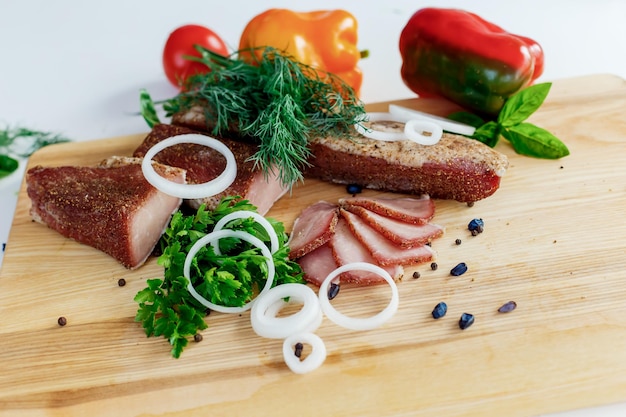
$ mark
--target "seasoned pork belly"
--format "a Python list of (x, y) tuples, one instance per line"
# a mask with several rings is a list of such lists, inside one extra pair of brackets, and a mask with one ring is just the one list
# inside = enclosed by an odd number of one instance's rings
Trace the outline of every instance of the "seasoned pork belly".
[(358, 184), (365, 188), (416, 195), (428, 194), (433, 198), (450, 199), (462, 202), (474, 202), (492, 195), (499, 187), (502, 178), (508, 166), (508, 160), (506, 156), (479, 142), (462, 136), (445, 133), (437, 144), (429, 146), (421, 145), (409, 140), (387, 142), (370, 139), (359, 135), (350, 140), (332, 137), (312, 138), (309, 145), (313, 156), (309, 160), (311, 166), (306, 169), (304, 176), (341, 184)]
[(383, 216), (359, 206), (346, 206), (347, 211), (354, 213), (361, 219), (371, 227), (380, 233), (391, 242), (401, 247), (407, 248), (428, 243), (434, 239), (443, 235), (444, 231), (443, 227), (432, 223), (420, 224), (415, 224), (403, 222), (389, 217)]
[(422, 244), (404, 248), (392, 242), (362, 219), (357, 215), (342, 209), (341, 214), (349, 226), (354, 235), (368, 250), (379, 265), (384, 266), (400, 264), (401, 265), (415, 265), (431, 261), (434, 256), (434, 252), (429, 246)]
[(320, 201), (304, 209), (294, 223), (288, 244), (290, 248), (289, 258), (294, 259), (299, 258), (314, 250), (328, 242), (331, 238), (338, 220), (338, 206), (324, 201)]
[[(287, 192), (288, 187), (283, 187), (276, 175), (271, 172), (266, 175), (260, 170), (255, 169), (254, 163), (248, 160), (258, 149), (256, 145), (248, 142), (219, 138), (234, 154), (237, 165), (237, 175), (233, 184), (224, 191), (214, 196), (186, 201), (192, 208), (197, 209), (201, 204), (205, 204), (210, 209), (215, 208), (222, 198), (229, 196), (239, 196), (249, 201), (257, 207), (257, 211), (262, 215), (266, 214), (276, 201)], [(155, 155), (154, 160), (168, 165), (182, 168), (187, 171), (187, 182), (191, 184), (203, 183), (212, 180), (222, 173), (226, 165), (226, 159), (218, 152), (205, 146), (193, 144), (180, 144), (164, 149)], [(152, 146), (161, 141), (173, 136), (192, 133), (199, 134), (208, 134), (184, 127), (164, 124), (156, 124), (134, 153), (135, 157), (143, 157)]]
[(393, 218), (403, 222), (417, 224), (424, 224), (431, 220), (435, 212), (435, 205), (433, 200), (427, 195), (423, 195), (419, 198), (388, 198), (366, 197), (353, 197), (340, 199), (339, 204), (344, 207), (349, 206), (359, 206), (383, 216)]
[(320, 286), (329, 274), (339, 266), (335, 260), (332, 250), (328, 244), (326, 243), (298, 259), (298, 263), (301, 267), (304, 273), (304, 277), (306, 281), (315, 285)]
[[(97, 167), (78, 167), (74, 166), (52, 167), (37, 166), (30, 169), (26, 174), (27, 191), (32, 203), (30, 212), (33, 219), (48, 226), (62, 235), (107, 253), (127, 268), (134, 269), (143, 264), (151, 253), (168, 223), (172, 214), (180, 207), (181, 200), (158, 191), (145, 180), (141, 168), (141, 160), (137, 158), (117, 158), (113, 157)], [(153, 163), (156, 172), (172, 181), (179, 183), (185, 183), (185, 170)]]

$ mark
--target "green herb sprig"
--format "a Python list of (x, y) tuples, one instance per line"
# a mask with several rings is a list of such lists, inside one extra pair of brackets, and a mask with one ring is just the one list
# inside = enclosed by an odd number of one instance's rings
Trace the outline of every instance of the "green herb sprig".
[[(179, 211), (174, 214), (158, 245), (162, 253), (158, 259), (158, 264), (164, 267), (164, 277), (147, 280), (147, 287), (138, 292), (134, 299), (140, 305), (134, 321), (141, 322), (147, 336), (165, 337), (172, 346), (171, 355), (178, 359), (192, 337), (208, 327), (206, 321), (207, 309), (193, 298), (187, 289), (188, 282), (182, 271), (187, 253), (195, 242), (213, 230), (214, 226), (223, 216), (238, 210), (257, 210), (247, 201), (233, 196), (224, 198), (214, 211), (207, 211), (203, 204), (195, 214), (186, 215)], [(197, 292), (215, 304), (230, 306), (241, 306), (252, 299), (256, 293), (264, 284), (267, 271), (265, 260), (259, 249), (235, 238), (220, 239), (220, 248), (223, 255), (217, 256), (210, 245), (199, 251), (191, 269), (191, 278)], [(287, 234), (282, 223), (268, 218), (278, 236), (279, 248), (273, 255), (276, 273), (275, 284), (292, 282), (303, 283), (302, 271), (298, 264), (288, 258)], [(229, 228), (247, 231), (269, 245), (269, 235), (253, 218), (229, 221)]]
[(18, 127), (12, 128), (7, 128), (0, 130), (0, 178), (7, 176), (16, 171), (19, 165), (17, 158), (24, 158), (28, 157), (37, 150), (45, 146), (57, 143), (68, 142), (68, 139), (58, 134)]
[[(207, 74), (194, 75), (187, 80), (182, 92), (173, 98), (160, 102), (167, 117), (190, 110), (193, 106), (201, 106), (205, 111), (206, 130), (217, 136), (228, 134), (240, 136), (258, 143), (259, 149), (250, 159), (267, 174), (275, 168), (282, 183), (289, 186), (303, 179), (302, 170), (308, 166), (309, 151), (308, 138), (319, 135), (348, 136), (354, 124), (363, 119), (365, 108), (351, 87), (335, 75), (316, 70), (271, 47), (240, 51), (226, 58), (200, 46), (195, 46), (202, 56), (188, 58), (203, 63), (210, 69)], [(146, 91), (142, 89), (140, 97), (141, 112), (148, 124), (152, 126), (159, 121), (154, 103)], [(238, 59), (240, 55), (250, 56), (248, 60)]]
[(509, 141), (516, 152), (522, 155), (547, 159), (557, 159), (569, 155), (569, 150), (563, 142), (547, 130), (524, 121), (542, 105), (550, 90), (552, 83), (541, 83), (525, 88), (509, 98), (505, 103), (498, 116), (496, 121), (485, 121), (475, 114), (464, 112), (459, 112), (448, 115), (450, 119), (465, 123), (476, 127), (476, 131), (472, 137), (493, 148), (502, 136)]

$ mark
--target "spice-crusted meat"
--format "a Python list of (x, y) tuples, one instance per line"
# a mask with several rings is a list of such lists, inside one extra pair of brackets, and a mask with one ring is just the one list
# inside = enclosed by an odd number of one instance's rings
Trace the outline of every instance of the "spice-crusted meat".
[(320, 286), (329, 274), (339, 266), (336, 262), (332, 250), (328, 244), (325, 244), (310, 252), (297, 260), (304, 273), (304, 277), (306, 281), (318, 286)]
[(368, 250), (379, 265), (384, 266), (400, 264), (401, 265), (415, 265), (432, 261), (434, 256), (434, 251), (428, 246), (423, 244), (419, 244), (410, 247), (400, 248), (393, 242), (380, 233), (357, 215), (343, 209), (341, 209), (341, 214), (349, 226), (354, 235)]
[(338, 220), (338, 206), (324, 201), (320, 201), (304, 209), (294, 223), (288, 244), (290, 248), (289, 258), (294, 259), (299, 258), (316, 249), (329, 241), (333, 233)]
[(432, 223), (420, 224), (413, 224), (400, 221), (389, 217), (383, 216), (359, 206), (346, 206), (346, 210), (355, 214), (367, 224), (393, 243), (401, 247), (406, 248), (425, 244), (430, 242), (434, 239), (442, 236), (444, 231), (443, 227)]
[(384, 142), (355, 135), (352, 140), (331, 137), (310, 139), (310, 146), (312, 157), (308, 160), (312, 165), (305, 170), (304, 176), (342, 184), (358, 184), (366, 188), (417, 195), (427, 194), (434, 198), (456, 200), (460, 202), (474, 202), (490, 196), (499, 188), (501, 179), (509, 165), (506, 156), (479, 142), (462, 136), (445, 133), (437, 144), (429, 146), (421, 145), (409, 140)]
[[(329, 243), (335, 260), (338, 265), (343, 265), (355, 262), (364, 262), (378, 264), (367, 248), (357, 238), (352, 232), (346, 221), (341, 217), (337, 224), (335, 231)], [(355, 270), (342, 273), (340, 276), (341, 281), (363, 285), (369, 285), (387, 282), (380, 275), (367, 271), (359, 271)], [(398, 280), (402, 278), (404, 270), (399, 264), (385, 266), (379, 265), (388, 272), (394, 280)]]
[(387, 198), (365, 197), (353, 197), (340, 199), (339, 204), (344, 207), (349, 206), (359, 206), (383, 216), (393, 218), (403, 222), (417, 224), (425, 224), (434, 217), (435, 209), (435, 205), (433, 200), (427, 195), (423, 195), (419, 198)]
[[(52, 167), (37, 166), (29, 169), (26, 176), (27, 192), (31, 200), (31, 215), (34, 220), (44, 224), (64, 236), (103, 251), (117, 260), (127, 268), (134, 269), (142, 265), (151, 253), (170, 220), (170, 215), (180, 207), (181, 200), (158, 191), (144, 179), (139, 158), (111, 158), (97, 167), (78, 167), (74, 166)], [(185, 183), (185, 171), (153, 162), (156, 172), (172, 181), (179, 183)]]
[[(186, 201), (192, 208), (197, 208), (204, 203), (210, 209), (215, 208), (222, 198), (226, 196), (239, 196), (249, 201), (257, 207), (257, 211), (262, 215), (266, 214), (275, 202), (287, 192), (288, 188), (282, 186), (278, 178), (271, 172), (266, 175), (261, 171), (254, 168), (254, 163), (248, 160), (258, 149), (256, 145), (248, 142), (219, 138), (234, 154), (237, 165), (237, 175), (234, 182), (223, 192), (211, 197)], [(187, 182), (194, 184), (202, 183), (212, 180), (222, 173), (226, 165), (226, 160), (220, 153), (208, 147), (194, 144), (179, 144), (164, 149), (155, 155), (154, 160), (168, 165), (182, 168), (187, 171)], [(184, 127), (164, 124), (156, 124), (134, 153), (135, 157), (143, 157), (152, 146), (161, 141), (173, 136), (192, 133), (199, 134), (208, 134)]]

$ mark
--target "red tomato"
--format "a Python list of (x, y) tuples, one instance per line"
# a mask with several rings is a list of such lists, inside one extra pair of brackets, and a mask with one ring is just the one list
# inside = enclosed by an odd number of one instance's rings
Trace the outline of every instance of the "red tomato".
[(205, 73), (209, 70), (204, 64), (186, 59), (183, 56), (201, 56), (195, 49), (193, 45), (198, 44), (212, 51), (222, 55), (228, 55), (229, 53), (227, 46), (219, 36), (211, 30), (203, 26), (190, 24), (178, 28), (171, 33), (166, 42), (163, 52), (163, 65), (165, 73), (169, 81), (177, 87), (180, 87), (186, 78), (197, 73)]

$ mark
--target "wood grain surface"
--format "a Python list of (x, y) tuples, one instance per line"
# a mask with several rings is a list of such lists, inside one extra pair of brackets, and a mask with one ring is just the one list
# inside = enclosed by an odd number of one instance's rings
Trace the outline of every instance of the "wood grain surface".
[[(134, 318), (137, 306), (132, 299), (148, 279), (163, 274), (154, 259), (131, 273), (108, 256), (64, 238), (29, 218), (30, 202), (22, 186), (0, 276), (0, 415), (5, 416), (304, 416), (527, 416), (626, 400), (626, 82), (608, 74), (556, 81), (544, 106), (529, 120), (547, 129), (567, 143), (572, 155), (560, 160), (541, 160), (517, 156), (503, 140), (497, 148), (510, 157), (510, 167), (498, 192), (472, 206), (437, 199), (435, 222), (446, 227), (445, 236), (434, 243), (439, 267), (435, 272), (427, 265), (409, 269), (400, 286), (400, 311), (384, 327), (368, 332), (346, 331), (326, 319), (318, 331), (326, 344), (329, 356), (321, 368), (305, 376), (291, 373), (282, 360), (281, 341), (259, 338), (251, 329), (248, 313), (239, 315), (211, 314), (201, 343), (191, 343), (179, 360), (171, 358), (166, 340), (146, 337)], [(32, 156), (29, 165), (92, 165), (111, 155), (129, 155), (145, 135), (49, 146)], [(290, 226), (304, 206), (322, 199), (333, 202), (346, 195), (344, 187), (308, 180), (276, 204), (268, 214)], [(372, 314), (387, 303), (388, 287), (344, 289), (335, 301), (338, 309), (350, 315)], [(443, 115), (452, 107), (444, 101), (416, 99), (399, 103)], [(472, 238), (466, 224), (476, 216), (485, 219), (485, 232)], [(462, 332), (457, 323), (463, 311), (475, 314), (476, 324)], [(429, 312), (441, 300), (450, 306), (444, 318), (434, 321)], [(450, 277), (449, 270), (459, 262), (466, 262), (470, 270), (460, 277)], [(509, 300), (517, 301), (518, 309), (503, 315), (495, 310)], [(56, 325), (59, 315), (68, 318), (66, 327)], [(384, 110), (387, 103), (372, 104), (369, 110)], [(118, 278), (125, 278), (127, 286), (118, 287)], [(412, 279), (412, 271), (420, 271), (420, 279)]]

